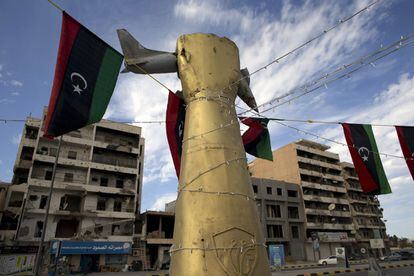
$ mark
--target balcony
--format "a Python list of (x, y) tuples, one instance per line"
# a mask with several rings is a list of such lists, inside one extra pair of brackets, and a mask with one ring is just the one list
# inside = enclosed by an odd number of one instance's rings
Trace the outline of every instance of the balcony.
[(332, 185), (326, 184), (322, 184), (314, 183), (306, 181), (301, 181), (301, 185), (304, 187), (316, 189), (342, 193), (346, 193), (346, 189), (342, 187), (337, 187)]
[(343, 177), (339, 175), (335, 175), (327, 173), (323, 173), (311, 170), (310, 170), (299, 168), (299, 170), (300, 174), (301, 174), (323, 178), (334, 180), (342, 182), (344, 181)]
[(309, 229), (320, 229), (339, 230), (354, 230), (354, 226), (351, 224), (339, 224), (327, 223), (311, 222), (307, 222), (307, 223), (306, 227)]
[(321, 215), (339, 217), (351, 217), (351, 213), (348, 211), (333, 211), (321, 209), (314, 209), (306, 207), (305, 208), (305, 214), (314, 215)]
[(346, 199), (336, 198), (332, 197), (328, 197), (313, 195), (308, 195), (304, 194), (302, 198), (306, 201), (313, 201), (327, 203), (333, 203), (349, 205), (349, 201)]
[(298, 162), (301, 162), (310, 164), (322, 167), (338, 170), (339, 173), (341, 170), (341, 169), (340, 165), (334, 164), (327, 162), (310, 158), (305, 157), (301, 156), (297, 156), (298, 160)]
[[(87, 168), (89, 165), (89, 161), (76, 159), (70, 159), (59, 156), (58, 164), (71, 166), (82, 167)], [(36, 153), (35, 155), (34, 153), (34, 160), (40, 161), (43, 162), (54, 163), (55, 161), (55, 157), (53, 156), (40, 154)]]
[(316, 149), (310, 147), (304, 146), (297, 144), (295, 144), (296, 148), (297, 149), (308, 152), (314, 154), (326, 157), (337, 160), (339, 163), (339, 159), (338, 154), (333, 153), (326, 151), (324, 151)]

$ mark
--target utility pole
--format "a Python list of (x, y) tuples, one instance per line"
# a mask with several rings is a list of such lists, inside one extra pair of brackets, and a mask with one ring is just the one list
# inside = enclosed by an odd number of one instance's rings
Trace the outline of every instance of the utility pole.
[(44, 251), (43, 252), (44, 243), (47, 227), (48, 217), (49, 215), (51, 198), (53, 194), (53, 190), (58, 161), (62, 142), (62, 137), (64, 136), (60, 136), (58, 145), (57, 152), (53, 168), (51, 182), (49, 190), (49, 192), (46, 205), (46, 210), (42, 229), (41, 238), (39, 245), (38, 252), (35, 260), (35, 264), (33, 270), (33, 275), (36, 276), (40, 275), (40, 272), (39, 272), (41, 265), (43, 261), (43, 257)]
[(182, 83), (184, 99), (187, 105), (179, 185), (175, 219), (174, 242), (170, 251), (171, 255), (170, 276), (229, 275), (257, 275), (264, 276), (271, 275), (264, 238), (262, 233), (249, 174), (234, 103), (237, 91), (237, 85), (230, 85), (241, 79), (238, 48), (231, 40), (214, 35), (197, 33), (179, 37), (176, 50), (179, 76)]

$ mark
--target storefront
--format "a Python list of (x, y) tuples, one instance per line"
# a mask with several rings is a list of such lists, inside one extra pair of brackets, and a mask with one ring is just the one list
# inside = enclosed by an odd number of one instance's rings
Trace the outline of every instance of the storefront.
[(58, 257), (57, 262), (59, 266), (65, 266), (63, 269), (72, 272), (88, 272), (111, 271), (117, 272), (122, 270), (127, 262), (128, 257), (131, 253), (132, 247), (130, 242), (111, 242), (77, 241), (62, 241), (56, 240), (51, 243), (50, 253), (52, 256), (51, 261), (54, 262), (57, 255)]

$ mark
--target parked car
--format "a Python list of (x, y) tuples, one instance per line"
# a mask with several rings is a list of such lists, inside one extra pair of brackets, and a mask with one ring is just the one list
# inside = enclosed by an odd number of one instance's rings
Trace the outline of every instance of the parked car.
[(380, 257), (381, 260), (386, 261), (398, 261), (402, 260), (402, 256), (399, 253), (395, 252), (390, 253), (392, 254), (382, 257)]
[(401, 254), (401, 260), (413, 260), (414, 258), (414, 254), (411, 253), (407, 251), (399, 251), (397, 252), (400, 256)]
[(348, 260), (352, 261), (359, 260), (363, 259), (364, 258), (361, 254), (356, 253), (348, 255)]
[(319, 265), (321, 265), (325, 266), (335, 264), (336, 266), (337, 262), (337, 257), (335, 256), (331, 256), (329, 257), (328, 257), (324, 259), (320, 259), (318, 262)]

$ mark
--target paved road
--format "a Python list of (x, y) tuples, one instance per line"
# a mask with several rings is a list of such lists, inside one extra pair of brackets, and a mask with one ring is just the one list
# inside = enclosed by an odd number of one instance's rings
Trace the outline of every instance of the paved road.
[[(414, 275), (414, 268), (412, 267), (407, 267), (403, 268), (399, 268), (389, 269), (383, 270), (383, 275), (386, 276), (410, 276)], [(337, 274), (335, 275), (346, 276), (364, 276), (369, 275), (368, 272), (364, 271), (366, 272), (345, 273), (341, 274)]]

